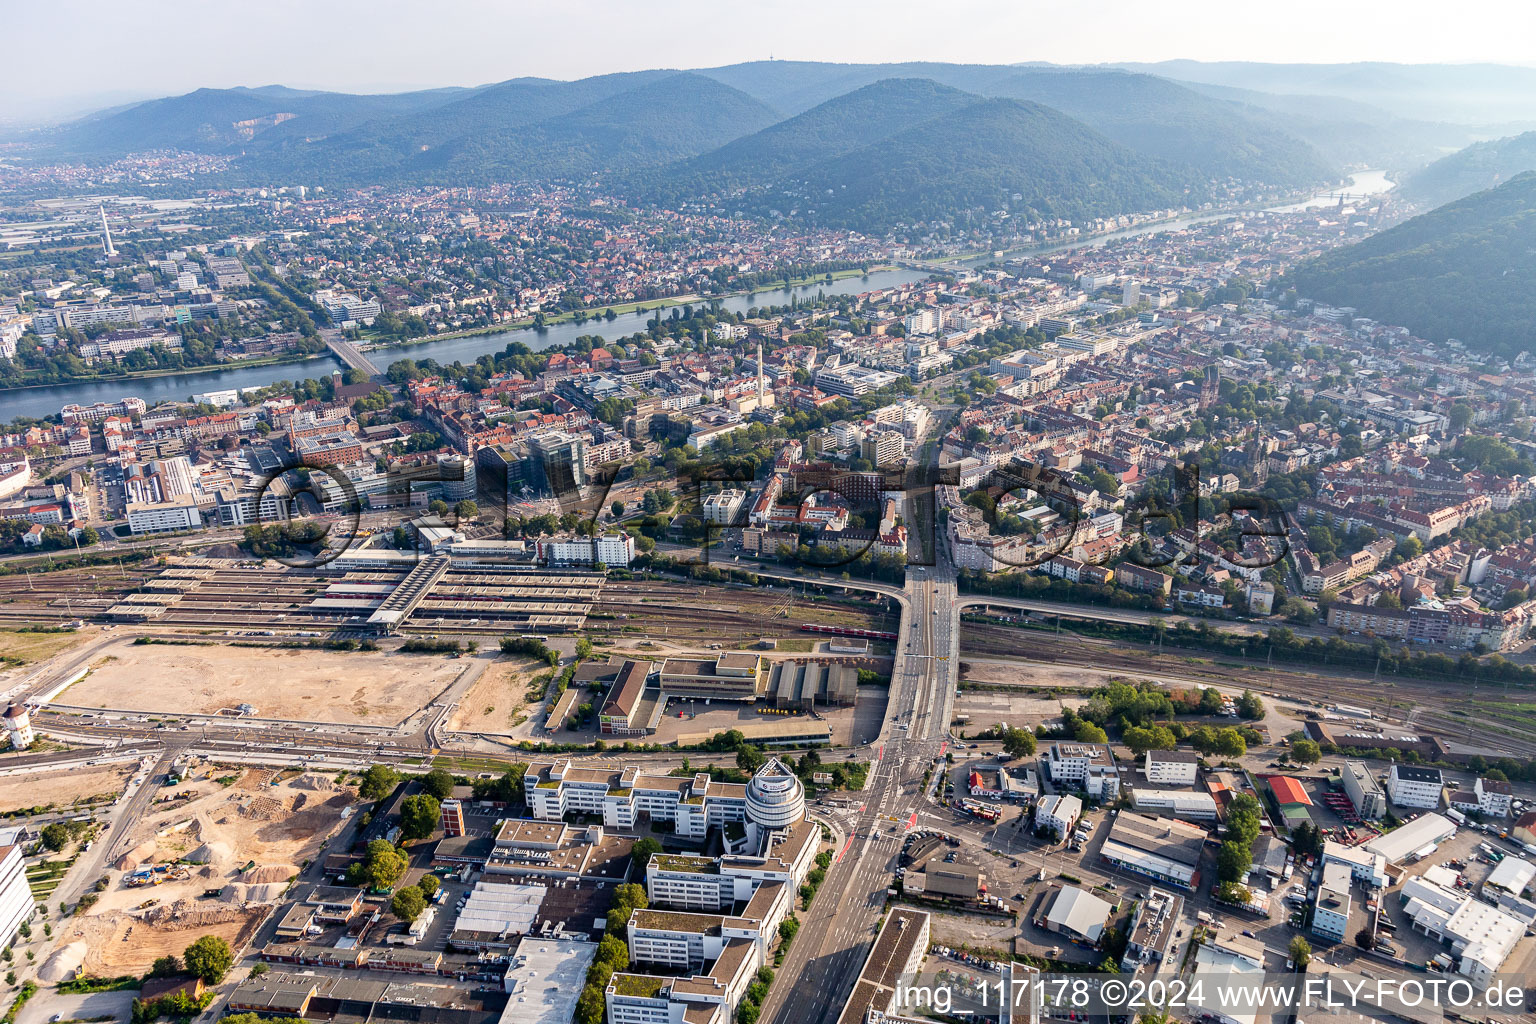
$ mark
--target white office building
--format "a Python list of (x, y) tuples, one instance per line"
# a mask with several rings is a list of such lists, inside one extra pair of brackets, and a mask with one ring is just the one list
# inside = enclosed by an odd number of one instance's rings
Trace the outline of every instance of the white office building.
[(1360, 818), (1370, 821), (1379, 820), (1386, 812), (1386, 796), (1367, 764), (1361, 761), (1347, 760), (1342, 773), (1343, 788)]
[(747, 496), (745, 492), (737, 489), (727, 489), (706, 496), (702, 503), (702, 513), (706, 522), (717, 525), (728, 526), (734, 524), (746, 500)]
[(615, 535), (607, 535), (590, 538), (574, 538), (566, 540), (541, 540), (538, 544), (538, 556), (540, 561), (551, 566), (592, 565), (600, 563), (608, 567), (628, 567), (636, 554), (634, 540), (626, 532)]
[(30, 887), (25, 876), (25, 867), (22, 848), (16, 844), (0, 848), (0, 947), (10, 946), (22, 924), (30, 920), (34, 913), (35, 903)]
[(1343, 942), (1347, 934), (1352, 903), (1350, 888), (1352, 873), (1349, 865), (1337, 862), (1325, 863), (1319, 885), (1312, 924), (1312, 932), (1317, 936), (1337, 942)]
[(1478, 810), (1486, 816), (1500, 818), (1509, 816), (1512, 810), (1512, 786), (1506, 781), (1491, 780), (1479, 777), (1476, 781), (1473, 789), (1478, 801)]
[(1081, 816), (1082, 804), (1078, 797), (1070, 795), (1053, 795), (1042, 796), (1037, 805), (1035, 824), (1036, 828), (1052, 830), (1062, 839), (1069, 837)]
[(1439, 807), (1444, 783), (1440, 769), (1414, 765), (1394, 763), (1388, 777), (1387, 790), (1393, 803), (1401, 807), (1428, 809), (1432, 810)]
[(1082, 790), (1091, 798), (1106, 803), (1117, 799), (1120, 789), (1119, 777), (1114, 758), (1106, 745), (1065, 742), (1055, 742), (1047, 748), (1045, 763), (1052, 785)]
[(1144, 771), (1148, 782), (1154, 785), (1175, 786), (1194, 786), (1197, 780), (1198, 757), (1193, 751), (1168, 750), (1148, 750), (1144, 756)]

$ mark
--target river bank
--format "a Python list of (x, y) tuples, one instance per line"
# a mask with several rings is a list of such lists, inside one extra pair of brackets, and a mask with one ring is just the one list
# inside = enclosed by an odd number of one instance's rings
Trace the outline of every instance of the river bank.
[[(750, 298), (766, 291), (806, 288), (814, 284), (834, 282), (896, 269), (894, 265), (881, 263), (867, 268), (853, 268), (817, 276), (778, 281), (762, 288), (737, 291), (706, 296), (695, 293), (671, 297), (592, 307), (548, 317), (543, 321), (546, 328), (567, 324), (600, 328), (613, 321), (606, 320), (607, 312), (612, 311), (615, 317), (631, 315), (638, 316), (659, 310), (744, 297)], [(399, 341), (370, 341), (365, 330), (360, 340), (359, 351), (366, 352), (384, 349), (397, 349), (444, 341), (476, 337), (521, 330), (539, 330), (535, 317), (456, 331), (443, 332)]]

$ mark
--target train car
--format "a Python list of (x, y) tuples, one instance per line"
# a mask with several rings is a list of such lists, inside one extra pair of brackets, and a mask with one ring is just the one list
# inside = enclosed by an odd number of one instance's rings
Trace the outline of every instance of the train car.
[(893, 632), (823, 625), (819, 624), (804, 623), (801, 627), (802, 631), (825, 634), (886, 640), (898, 640), (898, 634)]

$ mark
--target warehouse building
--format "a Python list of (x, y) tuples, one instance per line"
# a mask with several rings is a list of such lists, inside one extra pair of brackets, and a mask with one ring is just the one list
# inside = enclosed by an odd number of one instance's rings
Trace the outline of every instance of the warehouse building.
[(1177, 820), (1121, 811), (1117, 816), (1101, 849), (1101, 858), (1114, 866), (1186, 889), (1196, 888), (1199, 877), (1198, 867), (1207, 834), (1204, 830)]

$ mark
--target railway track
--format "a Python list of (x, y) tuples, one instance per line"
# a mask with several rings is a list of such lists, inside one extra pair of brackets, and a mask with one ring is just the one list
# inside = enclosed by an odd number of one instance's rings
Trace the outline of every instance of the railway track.
[(1035, 664), (1052, 664), (1117, 672), (1129, 676), (1170, 675), (1212, 685), (1239, 686), (1325, 706), (1344, 702), (1370, 709), (1385, 726), (1434, 733), (1446, 741), (1467, 744), (1487, 743), (1490, 749), (1520, 757), (1536, 757), (1536, 734), (1513, 723), (1491, 721), (1475, 702), (1495, 699), (1536, 709), (1536, 692), (1493, 684), (1466, 685), (1399, 677), (1378, 677), (1344, 668), (1310, 671), (1285, 663), (1267, 664), (1263, 661), (1195, 651), (1160, 652), (1155, 646), (981, 624), (968, 623), (963, 633), (964, 647), (960, 656), (987, 656)]

